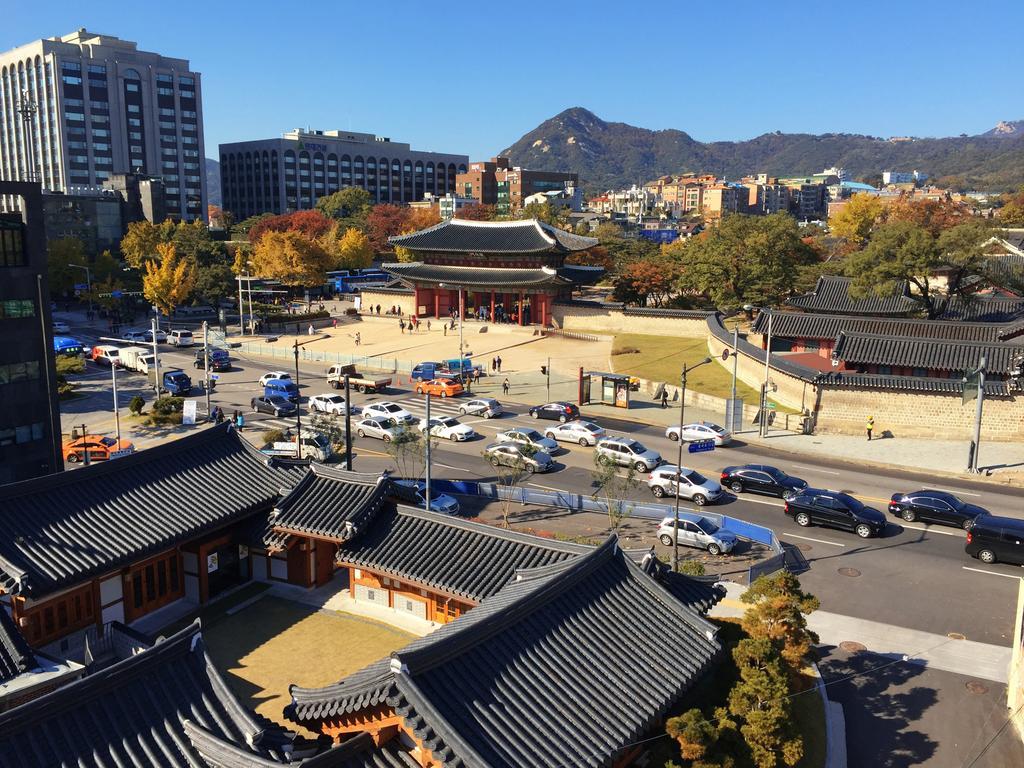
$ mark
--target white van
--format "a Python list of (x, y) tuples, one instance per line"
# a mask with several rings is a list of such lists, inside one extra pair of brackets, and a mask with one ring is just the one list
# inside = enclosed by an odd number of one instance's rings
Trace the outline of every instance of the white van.
[(167, 340), (169, 344), (178, 347), (190, 347), (194, 345), (194, 341), (192, 332), (188, 330), (171, 330), (168, 334)]

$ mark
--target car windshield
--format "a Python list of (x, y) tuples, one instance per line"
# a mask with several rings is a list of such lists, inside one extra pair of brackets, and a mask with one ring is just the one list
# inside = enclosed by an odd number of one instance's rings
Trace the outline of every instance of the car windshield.
[(580, 426), (584, 429), (590, 432), (596, 433), (602, 430), (598, 425), (591, 423), (582, 423)]
[(702, 485), (707, 482), (707, 479), (696, 471), (691, 471), (684, 476), (689, 482), (695, 485)]
[(344, 403), (344, 398), (339, 395), (331, 395), (324, 398), (325, 401), (338, 404), (340, 403)]
[(286, 399), (280, 396), (272, 396), (266, 399), (268, 402), (274, 405), (283, 405), (289, 403)]
[(777, 482), (783, 482), (788, 476), (785, 472), (773, 467), (764, 467), (762, 470)]
[(538, 441), (544, 437), (536, 430), (532, 429), (526, 430), (524, 429), (512, 434), (521, 436), (532, 441)]
[(716, 424), (706, 422), (702, 425), (709, 429), (720, 434), (724, 434), (726, 431), (724, 428)]
[(711, 535), (719, 531), (719, 527), (709, 520), (703, 518), (695, 523), (705, 534)]
[(109, 437), (103, 437), (100, 441), (104, 446), (111, 447), (115, 446), (118, 442), (114, 439)]
[(459, 423), (456, 419), (452, 418), (449, 418), (438, 421), (441, 426), (448, 427), (454, 427), (459, 425)]
[(646, 447), (636, 441), (628, 443), (624, 446), (631, 451), (636, 454), (641, 454), (647, 451)]
[(836, 494), (835, 498), (844, 504), (849, 509), (855, 511), (860, 511), (865, 507), (860, 501), (849, 495), (844, 493)]
[(389, 413), (394, 413), (399, 412), (403, 409), (396, 404), (392, 403), (388, 403), (381, 406), (383, 410), (387, 411)]

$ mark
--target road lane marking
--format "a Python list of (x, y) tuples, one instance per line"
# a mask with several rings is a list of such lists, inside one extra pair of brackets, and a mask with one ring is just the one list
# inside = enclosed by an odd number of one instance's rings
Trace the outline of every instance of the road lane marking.
[(964, 570), (981, 573), (983, 574), (999, 576), (1016, 580), (1022, 578), (1019, 576), (1015, 576), (1015, 575), (999, 573), (981, 569), (965, 566), (961, 566)]
[(792, 466), (797, 467), (795, 468), (805, 469), (826, 474), (835, 475), (837, 476), (842, 474), (837, 471), (832, 471), (804, 465), (794, 464)]
[(845, 544), (838, 543), (789, 533), (781, 534), (780, 538), (795, 538), (818, 543), (830, 545), (842, 548), (846, 548)]
[(778, 502), (767, 499), (757, 498), (748, 498), (746, 494), (734, 497), (739, 501), (746, 501), (752, 503), (756, 503), (768, 505), (780, 508), (784, 508), (786, 502)]
[(895, 524), (905, 529), (909, 529), (923, 531), (930, 533), (935, 533), (962, 538), (966, 538), (966, 533), (960, 529), (945, 530), (935, 527), (925, 525), (921, 526), (912, 525), (904, 522), (896, 522)]

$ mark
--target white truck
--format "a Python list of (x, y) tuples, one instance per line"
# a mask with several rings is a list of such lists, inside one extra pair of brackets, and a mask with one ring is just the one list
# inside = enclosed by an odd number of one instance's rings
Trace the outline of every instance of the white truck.
[(120, 364), (123, 368), (147, 375), (150, 373), (150, 369), (155, 367), (152, 347), (131, 346), (120, 349), (118, 356)]
[[(303, 430), (301, 438), (302, 452), (302, 458), (323, 462), (327, 461), (333, 454), (333, 450), (329, 440), (321, 433)], [(262, 452), (269, 455), (290, 458), (298, 458), (298, 442), (293, 436), (291, 440), (275, 442), (263, 448)]]

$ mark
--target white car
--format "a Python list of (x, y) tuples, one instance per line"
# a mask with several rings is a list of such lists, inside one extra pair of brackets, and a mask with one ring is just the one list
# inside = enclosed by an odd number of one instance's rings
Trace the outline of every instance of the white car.
[(550, 427), (545, 431), (545, 437), (557, 441), (577, 443), (582, 446), (595, 446), (599, 439), (606, 437), (606, 433), (603, 428), (591, 422), (585, 421), (573, 421)]
[[(476, 436), (475, 431), (469, 426), (461, 423), (452, 416), (438, 419), (431, 418), (430, 431), (431, 436), (456, 442), (468, 440)], [(419, 430), (425, 433), (427, 428), (426, 419), (421, 419), (419, 423)]]
[(544, 452), (550, 455), (559, 448), (555, 440), (545, 436), (535, 429), (524, 427), (519, 427), (497, 433), (496, 438), (499, 443), (513, 443), (523, 446), (529, 446), (536, 451)]
[(395, 420), (387, 417), (377, 416), (373, 417), (361, 419), (356, 425), (356, 433), (360, 438), (369, 437), (383, 440), (385, 442), (390, 442), (395, 439), (402, 433), (403, 429)]
[(371, 403), (363, 407), (362, 414), (367, 417), (380, 417), (391, 418), (400, 424), (411, 425), (418, 422), (418, 419), (412, 414), (394, 402), (385, 401), (375, 403)]
[[(682, 437), (685, 442), (693, 442), (707, 440), (713, 440), (716, 447), (726, 445), (731, 442), (731, 433), (723, 427), (714, 423), (701, 421), (696, 423), (687, 424), (682, 427)], [(679, 425), (668, 427), (664, 435), (673, 441), (679, 440), (680, 430)]]
[(288, 371), (271, 371), (264, 374), (258, 381), (259, 387), (265, 387), (267, 383), (272, 380), (291, 380), (292, 376)]
[(675, 496), (691, 500), (699, 506), (716, 501), (724, 495), (719, 481), (710, 479), (691, 469), (684, 467), (680, 468), (674, 465), (660, 465), (648, 475), (648, 486), (656, 497)]
[(63, 321), (55, 320), (52, 324), (52, 329), (54, 333), (63, 334), (70, 333), (70, 328), (68, 324)]
[(732, 551), (737, 542), (737, 537), (732, 532), (724, 530), (708, 519), (695, 514), (681, 513), (678, 525), (674, 517), (666, 517), (660, 523), (657, 534), (660, 541), (666, 546), (673, 546), (673, 534), (680, 545), (704, 549), (714, 556)]
[(501, 403), (495, 399), (485, 398), (478, 398), (469, 401), (461, 405), (459, 410), (462, 415), (480, 415), (487, 419), (503, 414), (503, 409)]
[[(130, 330), (123, 333), (123, 339), (130, 341), (152, 343), (153, 339), (153, 335), (151, 329), (140, 329), (138, 330)], [(156, 343), (166, 343), (167, 339), (166, 332), (158, 329), (156, 332)]]
[[(346, 402), (344, 397), (339, 394), (326, 393), (310, 396), (307, 403), (310, 411), (325, 413), (335, 413), (344, 415), (346, 412)], [(350, 414), (355, 415), (361, 413), (361, 407), (353, 405), (349, 410)]]

